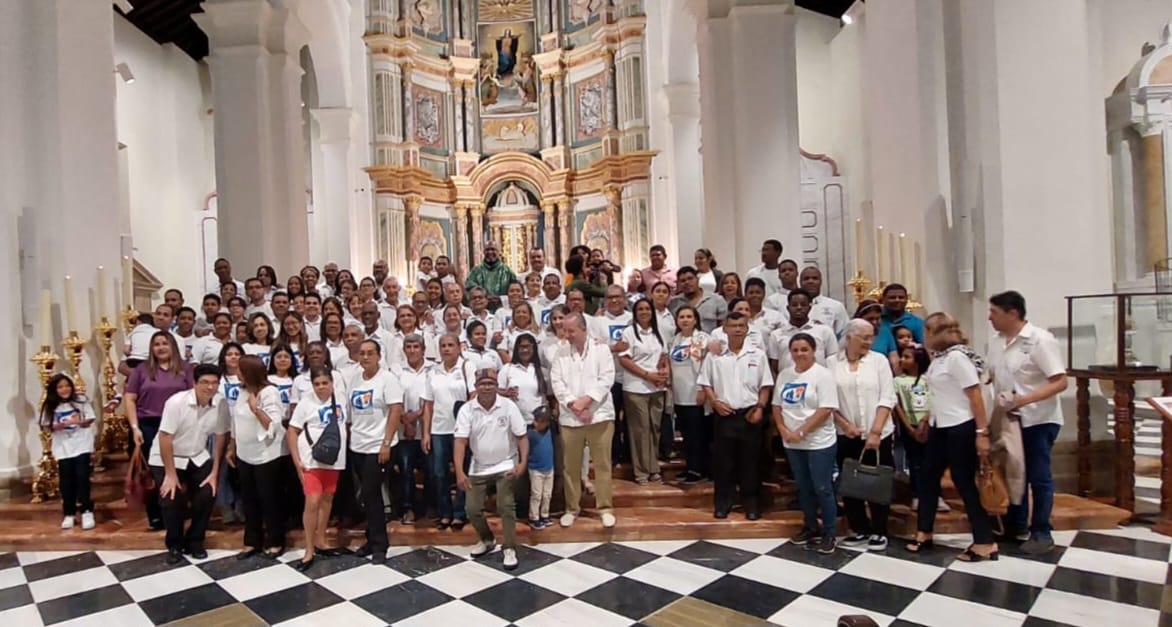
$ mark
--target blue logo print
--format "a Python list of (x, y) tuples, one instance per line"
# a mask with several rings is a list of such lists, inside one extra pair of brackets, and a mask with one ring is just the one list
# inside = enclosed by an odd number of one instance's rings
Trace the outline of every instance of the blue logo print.
[(270, 360), (270, 354), (266, 352), (264, 353), (258, 353), (256, 356), (260, 358), (263, 362), (266, 367), (266, 369), (269, 364)]
[(627, 325), (609, 325), (609, 337), (612, 342), (616, 342), (621, 340), (622, 333), (626, 326)]
[(318, 409), (318, 417), (320, 425), (324, 426), (328, 425), (331, 421), (341, 422), (343, 418), (339, 408), (336, 406), (324, 406)]
[(793, 382), (784, 384), (780, 396), (782, 401), (787, 404), (799, 404), (804, 401), (809, 383), (801, 382), (802, 383)]
[(75, 408), (71, 407), (67, 409), (54, 412), (54, 423), (67, 425), (70, 430), (79, 428), (81, 420), (80, 412)]
[(371, 409), (373, 405), (373, 390), (356, 390), (351, 393), (351, 405), (357, 410), (362, 410)]
[(543, 309), (540, 314), (540, 324), (543, 326), (548, 326), (550, 322), (552, 313), (552, 309)]
[(280, 395), (281, 402), (286, 405), (290, 404), (291, 400), (290, 396), (290, 392), (293, 386), (290, 384), (286, 385), (278, 385), (277, 388)]
[(673, 346), (669, 354), (669, 357), (672, 361), (681, 363), (688, 361), (691, 357), (690, 348), (691, 348), (690, 344), (682, 344)]
[(233, 383), (225, 381), (222, 392), (224, 397), (230, 402), (234, 402), (238, 400), (240, 392), (241, 383)]

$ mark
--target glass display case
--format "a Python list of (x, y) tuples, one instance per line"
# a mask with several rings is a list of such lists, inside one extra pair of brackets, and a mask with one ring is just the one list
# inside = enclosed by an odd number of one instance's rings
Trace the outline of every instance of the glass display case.
[(1077, 296), (1067, 296), (1067, 366), (1070, 371), (1106, 375), (1113, 373), (1149, 374), (1172, 372), (1172, 294), (1160, 293), (1132, 293)]

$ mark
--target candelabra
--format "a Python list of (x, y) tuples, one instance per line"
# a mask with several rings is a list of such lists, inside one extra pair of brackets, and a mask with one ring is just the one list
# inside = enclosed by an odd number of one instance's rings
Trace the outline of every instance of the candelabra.
[(860, 269), (856, 273), (855, 277), (847, 282), (852, 290), (855, 300), (857, 306), (866, 296), (868, 289), (872, 282), (866, 277), (864, 271)]
[[(37, 472), (32, 487), (32, 503), (40, 503), (47, 499), (55, 497), (59, 494), (59, 480), (56, 460), (54, 458), (51, 447), (51, 432), (46, 429), (40, 429), (40, 439), (42, 447), (42, 454), (37, 466)], [(46, 386), (53, 375), (59, 356), (53, 353), (50, 345), (42, 345), (39, 352), (31, 357), (30, 361), (37, 365), (41, 381), (42, 393), (37, 409), (44, 403)]]
[(106, 316), (102, 316), (100, 323), (93, 330), (102, 351), (101, 388), (102, 419), (98, 444), (95, 448), (94, 461), (95, 469), (101, 469), (105, 453), (125, 450), (128, 434), (128, 428), (123, 415), (104, 408), (116, 395), (116, 370), (111, 353), (113, 336), (117, 329), (110, 323)]
[(137, 324), (140, 313), (129, 304), (127, 304), (127, 308), (122, 312), (122, 321), (124, 330), (127, 335), (129, 335)]
[(87, 392), (87, 387), (80, 369), (80, 365), (83, 359), (83, 354), (86, 341), (79, 337), (77, 331), (70, 331), (68, 336), (62, 342), (62, 347), (65, 349), (66, 357), (70, 363), (74, 387), (77, 394), (85, 396)]

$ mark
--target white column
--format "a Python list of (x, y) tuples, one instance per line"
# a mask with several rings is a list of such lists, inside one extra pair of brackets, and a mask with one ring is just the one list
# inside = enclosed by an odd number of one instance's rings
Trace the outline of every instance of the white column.
[[(677, 234), (677, 247), (680, 264), (690, 264), (692, 254), (696, 249), (709, 246), (706, 239), (704, 219), (704, 195), (700, 149), (700, 94), (699, 85), (695, 83), (676, 83), (663, 86), (663, 96), (667, 103), (670, 139), (671, 178), (667, 185), (675, 212), (659, 210), (655, 212), (657, 217), (662, 213), (673, 214), (675, 221), (674, 229)], [(664, 203), (657, 202), (657, 206), (664, 207)]]
[(346, 108), (319, 108), (312, 111), (313, 118), (317, 125), (321, 158), (320, 186), (315, 188), (314, 205), (314, 228), (324, 231), (324, 249), (315, 261), (321, 263), (332, 260), (347, 264), (351, 259), (350, 225), (356, 220), (351, 214), (352, 176), (357, 168), (351, 159), (351, 133), (354, 120), (353, 112)]
[(215, 116), (216, 170), (219, 212), (218, 239), (221, 254), (246, 271), (264, 263), (272, 264), (282, 276), (298, 269), (307, 261), (308, 239), (305, 206), (305, 149), (301, 127), (299, 47), (304, 39), (304, 27), (288, 9), (274, 9), (266, 0), (209, 0), (203, 4), (205, 12), (194, 17), (209, 37), (210, 51), (208, 61), (211, 71)]
[(563, 73), (559, 72), (553, 75), (553, 79), (554, 91), (553, 90), (555, 116), (554, 145), (559, 146), (565, 144), (565, 125), (564, 120), (567, 114), (567, 109), (564, 105), (564, 77)]
[[(41, 288), (53, 290), (53, 350), (64, 359), (59, 343), (64, 325), (61, 303), (63, 275), (72, 275), (79, 335), (88, 339), (97, 313), (93, 289), (98, 264), (107, 266), (107, 309), (112, 314), (117, 301), (114, 280), (119, 274), (120, 224), (116, 149), (113, 16), (110, 3), (100, 0), (46, 0), (0, 3), (0, 60), (0, 84), (20, 87), (0, 90), (0, 195), (0, 291), (7, 295), (0, 307), (0, 325), (8, 331), (0, 336), (0, 352), (7, 374), (0, 383), (6, 409), (0, 416), (0, 492), (29, 470), (41, 453), (34, 407), (40, 397), (40, 380), (28, 360), (39, 348), (42, 331), (37, 313)], [(89, 349), (82, 370), (92, 396), (96, 388), (96, 364)], [(58, 370), (68, 371), (67, 361), (61, 361)]]
[[(697, 41), (699, 65), (704, 216), (702, 229), (705, 243), (726, 267), (737, 268), (752, 267), (740, 263), (737, 253), (735, 209), (737, 205), (736, 164), (733, 99), (736, 86), (733, 73), (730, 69), (732, 61), (729, 45), (729, 26), (726, 18), (706, 18), (697, 23)], [(681, 256), (681, 262), (686, 260), (687, 256)]]

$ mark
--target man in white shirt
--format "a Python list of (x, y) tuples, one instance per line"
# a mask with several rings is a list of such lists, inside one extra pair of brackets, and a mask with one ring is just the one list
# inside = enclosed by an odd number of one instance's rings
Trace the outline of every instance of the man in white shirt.
[(303, 310), (304, 328), (305, 335), (308, 341), (321, 341), (321, 326), (322, 322), (321, 309), (321, 295), (311, 292), (305, 294)]
[(745, 280), (756, 277), (762, 279), (766, 286), (766, 297), (780, 291), (782, 286), (779, 274), (779, 262), (783, 249), (781, 242), (775, 239), (768, 239), (763, 242), (760, 252), (762, 264), (749, 269), (744, 276)]
[(629, 348), (621, 339), (622, 331), (631, 324), (632, 314), (626, 309), (627, 301), (623, 289), (617, 285), (611, 285), (607, 288), (603, 311), (593, 317), (589, 323), (591, 336), (609, 345), (614, 360), (615, 378), (612, 388), (612, 398), (616, 420), (611, 450), (613, 455), (612, 463), (617, 464), (630, 462), (630, 450), (628, 425), (625, 419), (622, 386), (624, 376), (619, 361), (619, 354)]
[(452, 265), (450, 259), (444, 255), (436, 256), (435, 263), (435, 277), (439, 279), (443, 284), (454, 283), (459, 284), (460, 282), (456, 274), (456, 270)]
[(766, 349), (772, 371), (775, 377), (781, 372), (793, 365), (789, 349), (789, 339), (799, 332), (810, 334), (815, 340), (815, 361), (821, 365), (828, 366), (838, 353), (838, 342), (832, 328), (813, 321), (809, 317), (811, 309), (811, 299), (809, 293), (800, 288), (796, 288), (787, 293), (788, 321), (769, 335), (766, 341)]
[(246, 320), (256, 313), (264, 313), (276, 329), (276, 317), (270, 304), (267, 299), (267, 294), (263, 284), (259, 278), (252, 277), (245, 282), (245, 291), (248, 305), (245, 311)]
[(569, 343), (557, 352), (551, 367), (551, 387), (559, 406), (560, 435), (564, 457), (563, 478), (566, 511), (559, 523), (564, 527), (572, 526), (580, 512), (582, 461), (585, 447), (588, 446), (595, 461), (595, 498), (604, 528), (614, 527), (616, 521), (613, 511), (611, 450), (615, 415), (610, 393), (615, 374), (614, 360), (607, 345), (589, 337), (586, 319), (581, 312), (569, 312), (562, 323)]
[(527, 271), (521, 274), (537, 273), (541, 275), (544, 281), (544, 276), (556, 276), (560, 281), (561, 277), (561, 273), (557, 268), (551, 267), (546, 265), (544, 250), (538, 247), (533, 247), (528, 254), (528, 260), (529, 266)]
[(178, 309), (175, 319), (175, 323), (173, 333), (176, 337), (180, 350), (182, 351), (184, 360), (189, 363), (193, 363), (193, 350), (198, 338), (194, 332), (196, 317), (196, 312), (190, 307), (183, 306)]
[(768, 296), (765, 301), (764, 307), (778, 312), (784, 314), (787, 309), (786, 297), (789, 292), (800, 287), (798, 281), (799, 275), (797, 262), (792, 259), (785, 259), (780, 262), (778, 267), (781, 289), (777, 292)]
[(732, 312), (726, 320), (724, 326), (730, 348), (719, 355), (710, 353), (703, 363), (697, 380), (716, 414), (713, 449), (713, 467), (715, 488), (714, 517), (720, 519), (726, 518), (734, 503), (738, 486), (748, 521), (760, 519), (758, 496), (760, 486), (759, 463), (765, 424), (765, 408), (769, 405), (773, 382), (764, 351), (745, 342), (748, 332), (748, 322), (743, 314)]
[[(458, 484), (467, 494), (466, 508), (471, 522), (480, 539), (472, 548), (470, 557), (481, 558), (495, 549), (495, 538), (485, 519), (484, 505), (489, 485), (495, 485), (497, 512), (501, 518), (504, 535), (503, 566), (505, 570), (515, 570), (518, 564), (516, 552), (516, 506), (514, 498), (514, 481), (527, 473), (529, 446), (525, 421), (514, 402), (498, 394), (496, 370), (480, 369), (475, 374), (476, 398), (462, 405), (456, 417), (454, 448), (454, 465)], [(468, 474), (463, 471), (466, 453), (471, 453), (472, 459)]]
[(536, 299), (529, 301), (542, 328), (548, 328), (553, 306), (566, 303), (566, 295), (562, 292), (563, 284), (561, 275), (548, 274), (543, 277), (542, 284), (542, 292)]
[(424, 339), (420, 333), (410, 333), (402, 338), (402, 359), (392, 359), (396, 364), (391, 367), (391, 373), (403, 390), (403, 410), (399, 443), (395, 450), (396, 464), (399, 469), (399, 508), (402, 513), (401, 524), (414, 524), (417, 513), (421, 518), (426, 512), (426, 501), (419, 503), (416, 498), (415, 469), (427, 470), (427, 458), (423, 451), (422, 444), (424, 404), (422, 393), (427, 385), (428, 375), (433, 365), (426, 361), (424, 355)]
[(229, 313), (219, 312), (212, 317), (212, 333), (201, 338), (195, 343), (192, 350), (191, 363), (196, 364), (208, 364), (213, 365), (218, 364), (219, 358), (223, 345), (234, 340), (232, 319)]
[(765, 308), (764, 304), (766, 289), (764, 282), (759, 278), (755, 277), (747, 280), (744, 286), (745, 301), (749, 304), (751, 315), (749, 322), (750, 329), (758, 332), (762, 338), (766, 338), (776, 329), (786, 323), (786, 317), (784, 313)]
[(381, 348), (381, 360), (383, 369), (389, 368), (390, 362), (391, 335), (380, 324), (380, 313), (378, 305), (371, 300), (362, 305), (361, 318), (365, 339), (378, 342)]
[(802, 270), (800, 277), (801, 287), (813, 297), (810, 318), (833, 329), (837, 338), (841, 336), (849, 317), (844, 305), (839, 301), (828, 296), (820, 294), (822, 283), (822, 273), (817, 267), (809, 266)]
[(219, 258), (214, 263), (213, 269), (214, 277), (208, 283), (206, 287), (206, 293), (212, 293), (219, 294), (221, 285), (228, 283), (234, 284), (237, 294), (244, 294), (245, 286), (243, 282), (234, 278), (230, 262), (224, 258)]
[[(159, 492), (166, 531), (167, 563), (172, 565), (180, 562), (185, 551), (197, 559), (205, 559), (208, 555), (203, 545), (214, 502), (220, 465), (230, 428), (228, 411), (217, 394), (220, 381), (220, 369), (215, 366), (201, 364), (194, 368), (194, 389), (174, 395), (164, 405), (156, 443), (151, 449), (149, 465)], [(191, 526), (184, 532), (184, 515), (189, 510)], [(211, 456), (207, 450), (208, 436), (215, 434)]]
[(398, 279), (393, 276), (387, 276), (382, 282), (382, 291), (383, 297), (378, 303), (380, 314), (380, 323), (385, 331), (392, 332), (395, 330), (394, 324), (397, 317), (397, 309), (400, 303), (401, 289)]
[[(1068, 387), (1062, 347), (1052, 333), (1027, 321), (1025, 298), (1017, 291), (1007, 291), (990, 297), (989, 321), (998, 334), (990, 341), (987, 360), (992, 371), (997, 407), (1020, 422), (1028, 488), (1019, 506), (1011, 503), (1007, 514), (1006, 535), (1012, 537), (1024, 535), (1028, 524), (1028, 539), (1020, 546), (1024, 553), (1040, 555), (1053, 549), (1051, 517), (1054, 495), (1051, 461), (1052, 448), (1063, 423), (1063, 416), (1058, 396)], [(1031, 491), (1034, 501), (1031, 517), (1029, 500)]]

